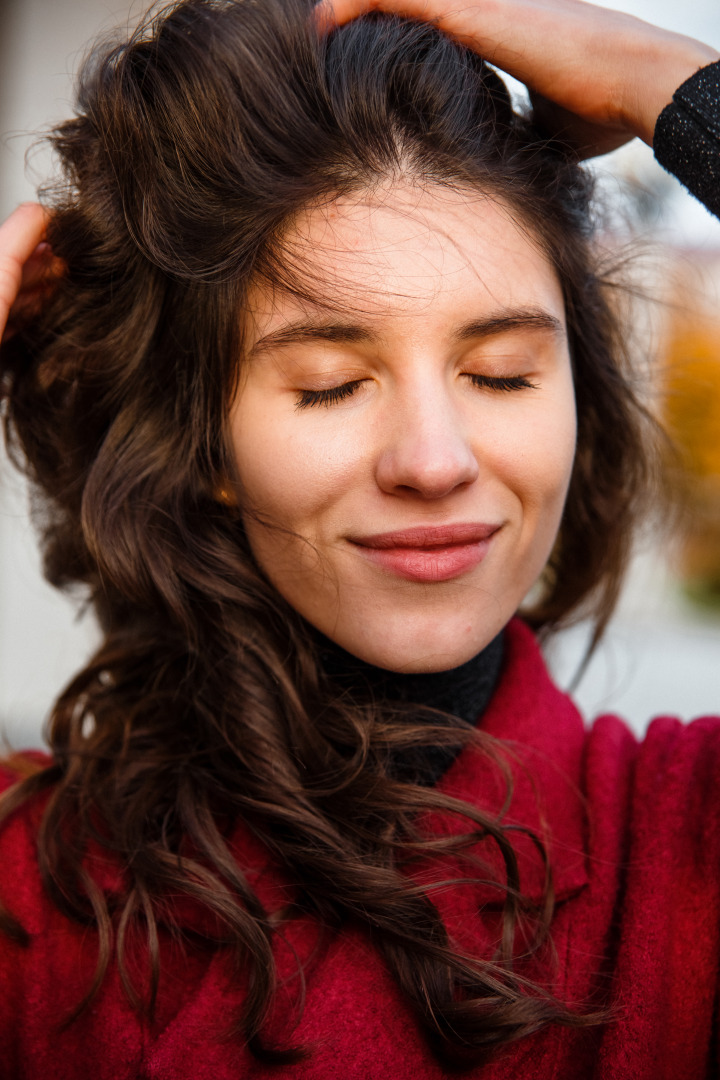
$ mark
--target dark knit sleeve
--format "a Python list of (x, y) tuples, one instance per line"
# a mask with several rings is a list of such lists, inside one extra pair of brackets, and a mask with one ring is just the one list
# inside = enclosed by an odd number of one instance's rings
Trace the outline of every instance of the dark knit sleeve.
[(720, 218), (720, 60), (699, 70), (678, 88), (671, 103), (661, 112), (656, 124), (654, 136), (654, 151), (657, 160), (665, 169), (675, 175), (711, 212)]

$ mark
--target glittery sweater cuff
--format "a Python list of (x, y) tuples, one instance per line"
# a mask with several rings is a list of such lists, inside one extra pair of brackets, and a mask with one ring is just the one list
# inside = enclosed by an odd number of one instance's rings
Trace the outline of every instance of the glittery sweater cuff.
[(656, 124), (654, 136), (654, 151), (657, 160), (666, 170), (674, 174), (711, 212), (720, 217), (720, 60), (699, 70), (679, 87), (673, 96), (673, 101), (661, 112)]

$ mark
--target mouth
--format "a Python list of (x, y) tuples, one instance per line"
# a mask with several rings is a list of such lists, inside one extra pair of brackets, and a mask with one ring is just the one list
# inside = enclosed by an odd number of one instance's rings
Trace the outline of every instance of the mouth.
[(468, 523), (440, 526), (422, 526), (367, 536), (349, 538), (350, 542), (369, 560), (388, 572), (411, 581), (430, 583), (450, 580), (470, 571), (483, 560), (500, 525)]

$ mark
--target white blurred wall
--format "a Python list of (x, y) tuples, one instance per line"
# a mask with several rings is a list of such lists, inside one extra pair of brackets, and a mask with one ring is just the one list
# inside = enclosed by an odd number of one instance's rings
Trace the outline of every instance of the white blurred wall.
[[(5, 217), (18, 202), (34, 197), (36, 185), (47, 177), (51, 162), (46, 152), (32, 153), (28, 170), (23, 161), (37, 134), (71, 113), (73, 75), (91, 38), (118, 25), (127, 25), (130, 13), (139, 14), (145, 5), (123, 0), (2, 0), (0, 7), (0, 216)], [(89, 653), (98, 634), (90, 618), (78, 621), (75, 606), (48, 587), (41, 578), (36, 543), (27, 514), (27, 494), (21, 479), (0, 459), (0, 720), (14, 745), (39, 745), (41, 724), (54, 697)]]
[[(580, 703), (589, 716), (606, 709), (620, 710), (640, 732), (652, 714), (674, 712), (684, 717), (720, 711), (720, 622), (701, 618), (682, 605), (656, 550), (650, 550), (640, 558), (619, 614), (604, 645), (576, 692)], [(34, 133), (69, 115), (73, 73), (92, 37), (140, 16), (146, 4), (127, 0), (0, 0), (0, 215), (5, 216), (20, 200), (32, 198), (37, 182), (46, 176), (49, 165), (46, 155), (32, 156), (32, 171), (25, 170), (23, 157)], [(55, 695), (88, 654), (97, 635), (91, 620), (77, 621), (75, 610), (66, 599), (57, 597), (41, 580), (35, 543), (26, 512), (26, 495), (23, 485), (0, 460), (0, 718), (15, 745), (40, 745), (40, 726)], [(612, 5), (720, 46), (720, 5), (717, 0), (693, 0), (692, 5), (680, 5), (674, 0), (620, 0)], [(720, 248), (720, 225), (675, 185), (663, 226), (670, 237)], [(550, 652), (559, 679), (567, 685), (582, 655), (587, 630), (580, 628), (561, 637)], [(650, 150), (636, 144), (624, 154), (634, 172), (654, 169)], [(612, 157), (598, 163), (601, 171), (613, 167)]]

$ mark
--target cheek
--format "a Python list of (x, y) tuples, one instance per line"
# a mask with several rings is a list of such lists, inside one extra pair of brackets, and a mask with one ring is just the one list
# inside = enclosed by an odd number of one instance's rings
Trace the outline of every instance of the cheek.
[(262, 514), (274, 514), (287, 500), (287, 491), (289, 486), (288, 463), (292, 458), (287, 447), (268, 437), (271, 424), (253, 423), (245, 413), (237, 414), (233, 422), (233, 447), (240, 489), (240, 501), (245, 510)]
[(323, 516), (342, 493), (350, 489), (352, 477), (357, 473), (359, 453), (357, 448), (348, 445), (349, 439), (328, 423), (319, 433), (313, 421), (299, 426), (294, 414), (289, 420), (277, 415), (264, 415), (259, 405), (250, 398), (235, 413), (232, 422), (232, 438), (242, 505), (250, 513), (259, 513), (283, 528), (290, 528), (311, 539), (317, 535)]
[(550, 503), (563, 502), (566, 494), (572, 471), (576, 447), (576, 426), (574, 408), (566, 414), (556, 417), (551, 424), (543, 426), (535, 442), (532, 467), (536, 478), (536, 484), (539, 496)]
[(537, 430), (530, 433), (532, 437), (532, 460), (528, 461), (526, 493), (526, 506), (530, 515), (535, 519), (539, 543), (548, 546), (552, 545), (559, 526), (572, 472), (575, 455), (577, 429), (574, 396), (570, 387), (562, 405), (537, 425)]
[(529, 541), (536, 535), (539, 541), (547, 543), (548, 533), (553, 535), (559, 523), (573, 467), (576, 443), (576, 416), (572, 384), (568, 384), (546, 410), (528, 409), (525, 415), (518, 415), (512, 430), (506, 432), (496, 443), (496, 469), (499, 477), (518, 502), (522, 517), (522, 524)]

